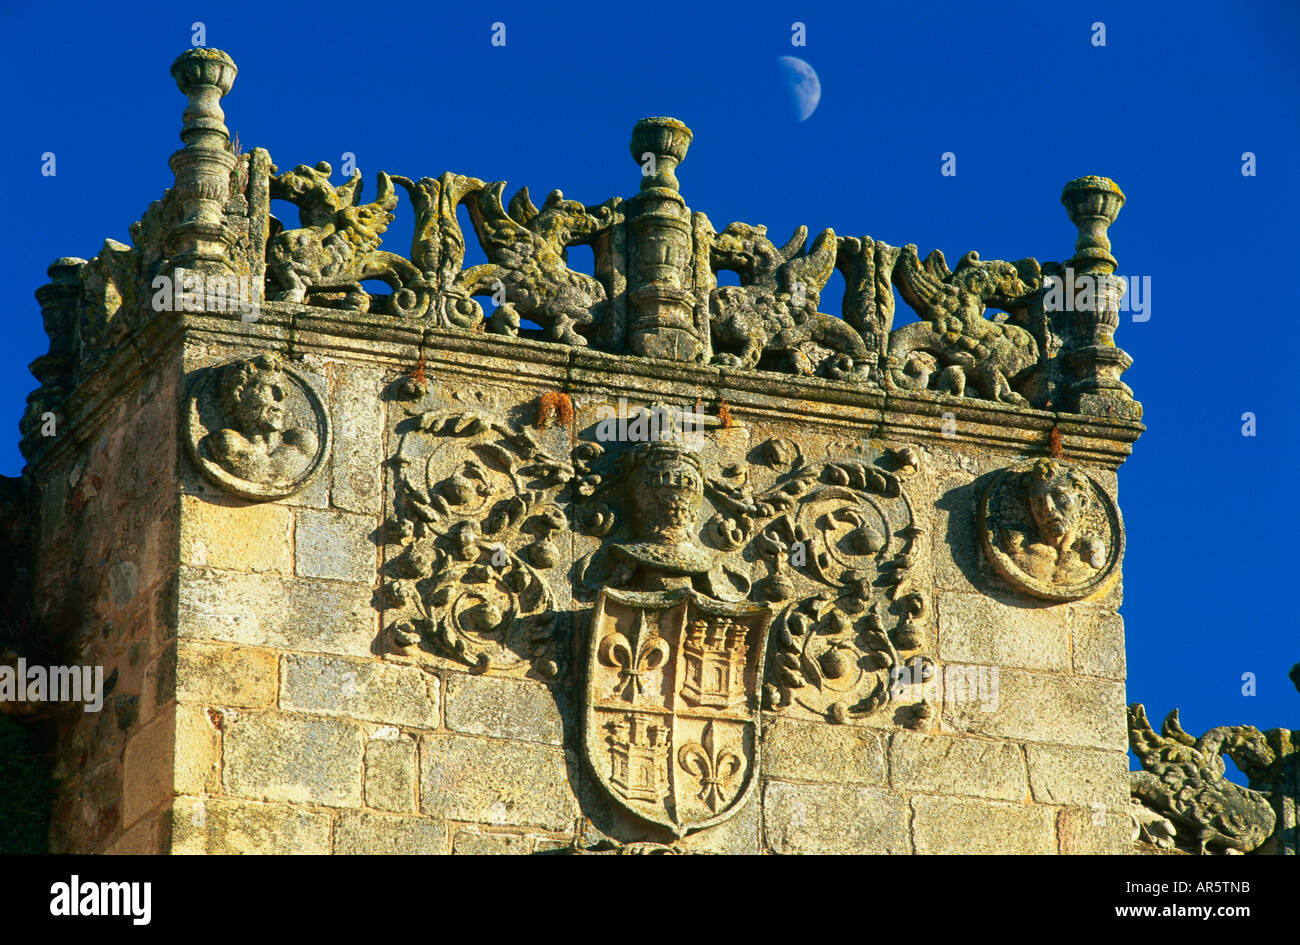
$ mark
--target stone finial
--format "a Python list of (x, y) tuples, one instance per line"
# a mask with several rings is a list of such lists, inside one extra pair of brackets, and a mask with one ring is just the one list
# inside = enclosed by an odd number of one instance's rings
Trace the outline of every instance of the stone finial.
[(1131, 357), (1115, 345), (1113, 335), (1119, 323), (1120, 301), (1125, 289), (1123, 280), (1114, 274), (1117, 264), (1107, 232), (1126, 200), (1118, 185), (1108, 178), (1090, 175), (1068, 182), (1063, 189), (1061, 200), (1079, 231), (1074, 258), (1064, 265), (1074, 271), (1070, 283), (1079, 294), (1069, 300), (1073, 316), (1074, 340), (1063, 353), (1070, 378), (1066, 408), (1085, 414), (1136, 420), (1141, 418), (1142, 406), (1134, 400), (1132, 390), (1120, 380), (1120, 375), (1132, 365)]
[(238, 71), (235, 63), (225, 51), (209, 48), (191, 48), (177, 57), (170, 69), (180, 91), (188, 97), (189, 104), (183, 115), (184, 125), (180, 136), (187, 146), (224, 147), (228, 140), (228, 130), (224, 123), (224, 114), (220, 106), (220, 99), (231, 90)]
[[(675, 169), (685, 158), (693, 137), (691, 130), (679, 120), (669, 117), (650, 117), (639, 120), (634, 127), (630, 144), (631, 155), (643, 168), (642, 191), (654, 188), (665, 188), (674, 192), (679, 191), (679, 184), (675, 175)], [(648, 164), (647, 158), (653, 154), (653, 164)]]
[(1090, 175), (1070, 181), (1065, 185), (1060, 200), (1066, 208), (1071, 220), (1079, 230), (1075, 256), (1071, 263), (1076, 272), (1113, 273), (1118, 263), (1110, 252), (1111, 246), (1106, 229), (1114, 222), (1125, 202), (1125, 196), (1117, 184), (1108, 178)]
[(640, 120), (633, 129), (630, 151), (642, 168), (641, 192), (629, 201), (629, 281), (627, 299), (629, 308), (628, 345), (634, 354), (667, 360), (691, 362), (700, 360), (706, 347), (696, 327), (692, 273), (693, 243), (690, 214), (680, 193), (674, 170), (685, 156), (692, 138), (691, 130), (673, 117), (653, 117)]
[(56, 387), (69, 378), (73, 370), (75, 354), (74, 348), (78, 303), (82, 295), (81, 270), (87, 261), (81, 258), (61, 257), (48, 266), (47, 273), (51, 281), (36, 290), (35, 295), (41, 307), (45, 330), (50, 340), (49, 352), (35, 360), (31, 367), (32, 373), (45, 386)]
[(220, 100), (232, 87), (237, 71), (234, 61), (222, 50), (195, 47), (183, 53), (172, 63), (171, 72), (180, 90), (189, 99), (180, 136), (186, 147), (172, 155), (170, 162), (176, 181), (176, 194), (183, 206), (183, 221), (168, 234), (168, 249), (175, 265), (202, 269), (226, 270), (228, 242), (223, 225), (223, 210), (229, 195), (230, 175), (236, 160), (231, 148)]

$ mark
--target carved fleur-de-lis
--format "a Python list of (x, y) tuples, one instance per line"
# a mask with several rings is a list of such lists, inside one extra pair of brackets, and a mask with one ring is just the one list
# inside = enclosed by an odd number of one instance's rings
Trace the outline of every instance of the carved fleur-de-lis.
[(690, 742), (682, 746), (678, 754), (678, 762), (683, 768), (699, 777), (701, 782), (701, 792), (697, 795), (715, 814), (725, 802), (732, 785), (744, 768), (745, 762), (741, 755), (718, 744), (713, 720), (709, 720), (704, 729), (700, 742)]
[(600, 658), (606, 665), (619, 667), (619, 678), (613, 689), (627, 702), (634, 702), (645, 693), (646, 683), (644, 677), (663, 666), (670, 654), (668, 642), (648, 628), (645, 611), (641, 609), (631, 639), (626, 635), (616, 631), (605, 636), (601, 643)]

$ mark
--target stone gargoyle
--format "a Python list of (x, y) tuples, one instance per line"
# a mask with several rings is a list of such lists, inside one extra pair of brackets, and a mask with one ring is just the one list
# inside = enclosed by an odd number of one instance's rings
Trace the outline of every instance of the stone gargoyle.
[(388, 174), (379, 173), (376, 201), (358, 205), (362, 184), (359, 172), (337, 189), (328, 183), (332, 168), (322, 161), (314, 169), (301, 164), (292, 171), (271, 178), (270, 197), (289, 200), (299, 207), (301, 228), (276, 232), (267, 246), (267, 273), (271, 300), (301, 302), (324, 291), (344, 298), (348, 307), (364, 312), (369, 309), (369, 297), (360, 284), (362, 280), (375, 279), (385, 282), (395, 290), (419, 280), (421, 274), (409, 261), (395, 254), (377, 249), (391, 220), (398, 198)]
[(742, 285), (714, 288), (709, 299), (709, 315), (715, 352), (714, 363), (743, 368), (754, 368), (765, 354), (782, 354), (795, 373), (811, 375), (817, 370), (807, 351), (813, 345), (831, 350), (836, 356), (824, 359), (822, 371), (840, 377), (862, 370), (869, 360), (869, 350), (859, 334), (843, 320), (818, 311), (820, 295), (835, 267), (838, 245), (833, 230), (824, 230), (806, 252), (807, 227), (800, 226), (785, 246), (778, 248), (766, 238), (766, 227), (735, 222), (713, 237), (709, 258), (714, 271), (729, 270), (737, 273)]
[(510, 202), (508, 214), (501, 199), (506, 182), (494, 182), (467, 203), (472, 223), (489, 262), (467, 269), (456, 281), (471, 295), (493, 295), (503, 290), (504, 298), (493, 317), (499, 323), (506, 320), (516, 326), (520, 318), (531, 320), (543, 327), (545, 339), (584, 347), (588, 342), (577, 330), (591, 325), (601, 317), (606, 301), (605, 287), (595, 278), (567, 268), (566, 247), (584, 243), (614, 223), (622, 205), (619, 197), (593, 208), (563, 197), (561, 190), (552, 191), (540, 210), (532, 204), (526, 187), (521, 189)]
[(1146, 770), (1129, 774), (1132, 796), (1150, 810), (1174, 822), (1181, 846), (1204, 852), (1248, 853), (1263, 844), (1273, 832), (1277, 817), (1266, 795), (1225, 780), (1223, 754), (1228, 754), (1241, 767), (1257, 767), (1266, 763), (1271, 753), (1263, 733), (1251, 726), (1221, 726), (1211, 729), (1196, 740), (1181, 729), (1176, 708), (1166, 717), (1160, 735), (1151, 728), (1142, 704), (1132, 704), (1128, 710), (1129, 744)]
[(894, 282), (903, 298), (924, 320), (894, 330), (889, 338), (887, 378), (898, 387), (921, 390), (931, 386), (932, 375), (938, 372), (934, 386), (941, 391), (962, 396), (968, 383), (982, 396), (1001, 402), (1027, 407), (1027, 400), (1012, 389), (1012, 384), (1032, 370), (1039, 361), (1038, 346), (1030, 333), (1017, 325), (984, 318), (985, 307), (991, 306), (1020, 312), (1041, 283), (1041, 271), (1036, 260), (982, 262), (974, 251), (965, 254), (954, 271), (949, 269), (941, 251), (932, 251), (922, 264), (914, 244), (904, 246), (894, 270)]

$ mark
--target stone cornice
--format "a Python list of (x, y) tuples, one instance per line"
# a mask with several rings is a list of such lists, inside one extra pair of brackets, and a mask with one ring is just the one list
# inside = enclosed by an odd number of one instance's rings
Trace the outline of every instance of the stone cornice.
[[(935, 442), (957, 447), (964, 443), (1013, 455), (1048, 455), (1052, 428), (1059, 430), (1063, 455), (1108, 469), (1118, 469), (1145, 428), (1140, 422), (1018, 407), (976, 399), (865, 387), (847, 382), (623, 356), (529, 340), (421, 326), (388, 318), (268, 303), (258, 324), (241, 322), (236, 314), (182, 315), (188, 335), (227, 345), (276, 350), (283, 354), (352, 357), (390, 366), (399, 373), (413, 370), (422, 351), (430, 378), (468, 378), (543, 391), (562, 389), (569, 394), (671, 400), (690, 405), (697, 397), (714, 404), (722, 397), (734, 411), (748, 417), (798, 417), (801, 423), (896, 442)], [(945, 422), (953, 432), (944, 436)]]

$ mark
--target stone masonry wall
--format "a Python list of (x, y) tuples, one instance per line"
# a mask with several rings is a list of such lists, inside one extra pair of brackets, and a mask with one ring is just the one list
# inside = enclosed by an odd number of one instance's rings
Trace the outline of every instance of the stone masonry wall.
[(175, 335), (163, 340), (153, 333), (158, 355), (144, 371), (136, 352), (125, 352), (82, 394), (82, 410), (46, 461), (31, 471), (39, 508), (34, 616), (57, 643), (57, 662), (102, 667), (104, 696), (100, 712), (86, 712), (80, 702), (60, 705), (54, 775), (57, 782), (50, 841), (51, 852), (122, 852), (141, 848), (158, 849), (158, 825), (171, 808), (174, 774), (185, 766), (176, 759), (201, 721), (173, 703), (175, 618), (179, 511), (176, 490), (178, 455), (175, 406), (182, 377)]
[[(330, 457), (303, 491), (275, 502), (238, 499), (212, 486), (174, 446), (185, 397), (174, 358), (118, 392), (96, 441), (59, 458), (42, 481), (46, 521), (60, 524), (40, 537), (47, 585), (73, 588), (93, 578), (95, 605), (77, 617), (87, 659), (118, 670), (113, 710), (69, 722), (55, 835), (59, 849), (125, 852), (537, 852), (600, 841), (668, 840), (687, 850), (756, 853), (1123, 852), (1127, 838), (1123, 636), (1118, 587), (1098, 601), (1054, 605), (1015, 594), (988, 567), (975, 534), (978, 497), (990, 475), (1024, 456), (1041, 454), (1053, 423), (1065, 432), (1064, 446), (1112, 493), (1121, 450), (1100, 423), (988, 404), (957, 405), (957, 435), (944, 438), (934, 403), (785, 377), (777, 385), (724, 369), (633, 362), (578, 350), (369, 325), (366, 339), (324, 312), (291, 319), (272, 312), (258, 325), (184, 315), (183, 369), (188, 384), (203, 367), (266, 350), (290, 351), (291, 364), (320, 393), (335, 431)], [(568, 667), (553, 681), (481, 672), (438, 656), (393, 653), (383, 635), (384, 524), (394, 502), (392, 462), (404, 405), (386, 393), (422, 356), (433, 402), (476, 397), (522, 426), (535, 423), (537, 398), (552, 390), (571, 394), (578, 419), (538, 433), (548, 445), (590, 437), (595, 408), (605, 401), (727, 404), (734, 425), (718, 434), (738, 456), (771, 437), (791, 437), (808, 456), (876, 455), (888, 446), (916, 445), (924, 458), (917, 505), (927, 523), (923, 587), (933, 602), (921, 647), (940, 664), (999, 667), (998, 710), (946, 699), (924, 720), (904, 726), (888, 711), (836, 724), (807, 713), (762, 713), (761, 782), (748, 804), (726, 822), (673, 842), (610, 804), (581, 755), (584, 606), (575, 604)], [(129, 569), (113, 548), (137, 549)], [(572, 548), (591, 539), (565, 534)]]

